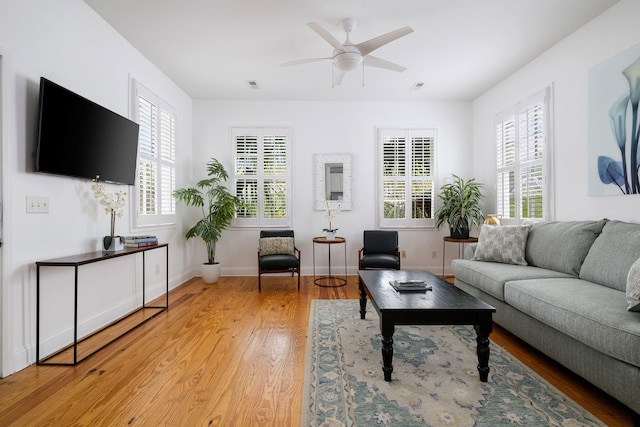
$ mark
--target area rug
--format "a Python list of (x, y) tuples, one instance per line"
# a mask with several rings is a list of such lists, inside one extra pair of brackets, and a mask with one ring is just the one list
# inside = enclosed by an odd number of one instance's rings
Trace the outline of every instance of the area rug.
[(313, 300), (310, 315), (301, 426), (370, 426), (374, 425), (415, 426), (572, 426), (604, 426), (597, 419), (500, 347), (491, 343), (489, 382), (480, 382), (477, 370), (475, 331), (472, 326), (397, 326), (394, 336), (393, 374), (391, 382), (385, 382), (382, 371), (381, 338), (377, 313), (369, 303), (365, 320), (360, 320), (358, 300)]

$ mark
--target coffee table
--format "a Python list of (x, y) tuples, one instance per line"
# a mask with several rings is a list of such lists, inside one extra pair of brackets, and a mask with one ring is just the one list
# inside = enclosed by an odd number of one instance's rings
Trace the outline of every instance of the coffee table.
[[(360, 308), (361, 319), (365, 319), (367, 298), (368, 295), (379, 316), (382, 339), (382, 350), (384, 381), (391, 381), (393, 350), (393, 336), (396, 325), (473, 325), (477, 334), (477, 347), (478, 367), (480, 381), (486, 382), (488, 378), (489, 342), (489, 336), (492, 331), (492, 314), (496, 311), (494, 307), (455, 287), (430, 272), (422, 271), (388, 270), (359, 270)], [(417, 292), (396, 291), (391, 285), (392, 281), (422, 281), (431, 286), (432, 290)]]

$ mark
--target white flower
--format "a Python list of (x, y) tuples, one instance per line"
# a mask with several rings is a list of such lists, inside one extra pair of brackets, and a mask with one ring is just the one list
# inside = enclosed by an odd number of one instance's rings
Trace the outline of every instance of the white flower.
[(326, 217), (329, 223), (329, 228), (327, 229), (323, 229), (323, 231), (332, 232), (338, 231), (337, 230), (337, 228), (333, 229), (331, 224), (333, 219), (341, 212), (341, 205), (338, 204), (332, 209), (331, 203), (328, 200), (324, 202), (326, 203), (325, 219)]
[(332, 209), (331, 203), (327, 200), (326, 203), (327, 208), (326, 209), (325, 216), (328, 220), (330, 223), (341, 211), (341, 206), (340, 204), (334, 205), (336, 206)]
[(107, 215), (111, 215), (111, 236), (114, 236), (115, 228), (115, 217), (122, 218), (123, 216), (123, 209), (126, 204), (126, 192), (118, 191), (111, 193), (107, 193), (104, 184), (100, 184), (95, 179), (94, 182), (91, 186), (91, 189), (95, 197), (99, 199), (100, 205), (104, 206), (104, 210)]

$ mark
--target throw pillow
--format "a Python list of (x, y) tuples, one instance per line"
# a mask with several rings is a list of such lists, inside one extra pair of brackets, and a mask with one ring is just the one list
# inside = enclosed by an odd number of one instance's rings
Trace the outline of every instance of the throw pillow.
[(640, 258), (634, 262), (631, 267), (628, 274), (626, 288), (626, 294), (628, 305), (628, 311), (640, 311)]
[(525, 248), (530, 225), (504, 226), (497, 226), (483, 225), (480, 232), (479, 239), (474, 256), (472, 260), (497, 262), (520, 265), (527, 265), (525, 258)]
[(259, 239), (259, 248), (261, 256), (268, 255), (283, 254), (290, 255), (294, 255), (294, 241), (293, 237), (265, 237)]

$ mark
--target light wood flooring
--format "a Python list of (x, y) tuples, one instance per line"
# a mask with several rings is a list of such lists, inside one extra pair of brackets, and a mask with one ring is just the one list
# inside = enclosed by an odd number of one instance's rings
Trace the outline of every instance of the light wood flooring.
[[(193, 279), (171, 291), (169, 309), (74, 367), (31, 366), (0, 381), (0, 426), (279, 426), (298, 426), (300, 422), (306, 341), (310, 300), (315, 299), (358, 299), (357, 276), (350, 277), (347, 286), (335, 288), (313, 286), (312, 277), (303, 277), (300, 293), (296, 291), (295, 278), (263, 275), (262, 293), (257, 292), (257, 277), (223, 277), (215, 285), (206, 285), (199, 279)], [(610, 426), (632, 426), (631, 411), (498, 327), (491, 336), (492, 342), (504, 347)]]

